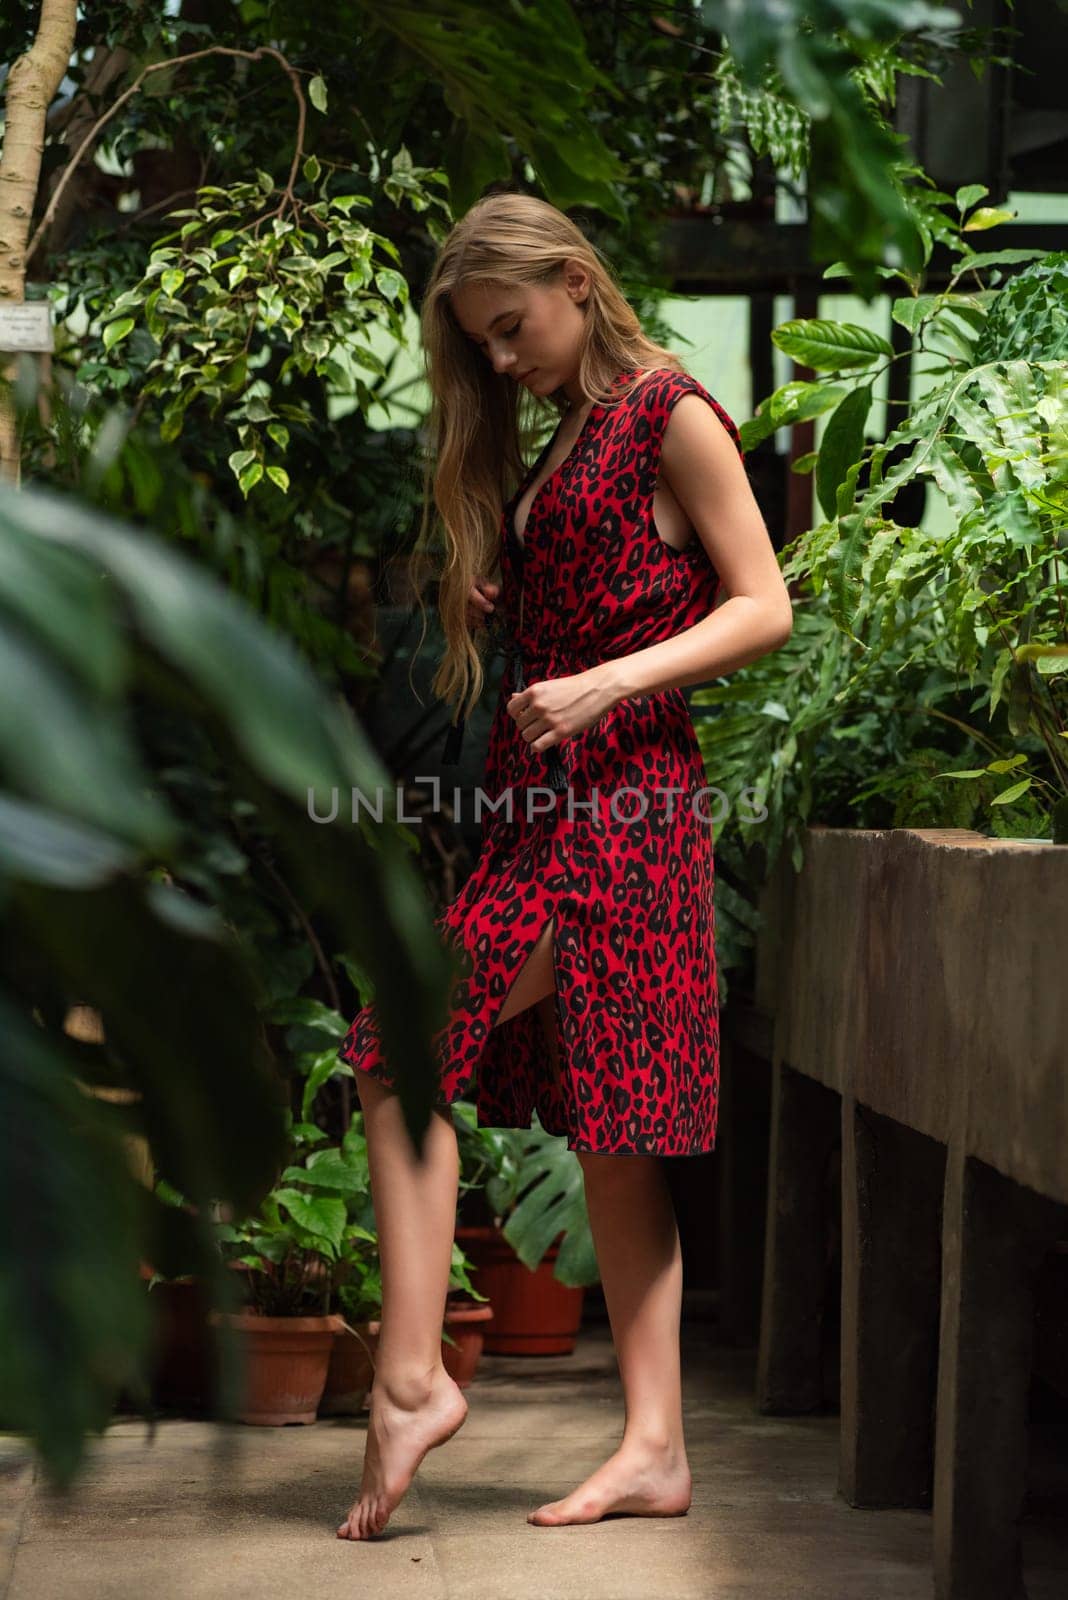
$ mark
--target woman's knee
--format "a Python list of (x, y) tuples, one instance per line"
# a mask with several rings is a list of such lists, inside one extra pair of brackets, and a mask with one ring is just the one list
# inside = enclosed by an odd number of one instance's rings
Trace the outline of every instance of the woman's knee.
[(576, 1152), (579, 1160), (585, 1182), (605, 1187), (614, 1185), (626, 1187), (647, 1181), (654, 1172), (659, 1159), (653, 1155), (621, 1153), (621, 1154), (585, 1152)]

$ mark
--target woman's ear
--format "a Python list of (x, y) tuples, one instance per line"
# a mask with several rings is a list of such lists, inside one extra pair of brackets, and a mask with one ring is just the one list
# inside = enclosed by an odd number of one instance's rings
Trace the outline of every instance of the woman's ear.
[(588, 271), (581, 263), (573, 259), (568, 259), (565, 263), (565, 284), (567, 291), (576, 302), (580, 304), (585, 301), (589, 293), (590, 283)]

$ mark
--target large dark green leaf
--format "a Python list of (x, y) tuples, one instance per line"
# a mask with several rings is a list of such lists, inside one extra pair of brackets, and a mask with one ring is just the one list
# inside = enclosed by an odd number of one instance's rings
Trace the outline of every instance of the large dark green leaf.
[(849, 468), (859, 461), (864, 445), (864, 428), (872, 401), (871, 386), (859, 386), (843, 399), (829, 418), (821, 442), (816, 469), (816, 482), (818, 498), (826, 516), (831, 519), (836, 515), (838, 490), (846, 478)]
[(68, 818), (0, 793), (0, 867), (5, 875), (72, 889), (95, 887), (121, 871), (129, 870), (136, 864), (136, 855), (130, 848), (110, 835)]
[(35, 1435), (53, 1485), (68, 1486), (82, 1458), (84, 1433), (102, 1429), (112, 1413), (120, 1386), (137, 1384), (147, 1351), (149, 1328), (146, 1303), (138, 1277), (140, 1238), (137, 1195), (117, 1136), (109, 1130), (97, 1104), (77, 1088), (60, 1044), (24, 1019), (6, 996), (0, 996), (0, 1033), (5, 1041), (0, 1071), (0, 1125), (5, 1129), (5, 1154), (0, 1166), (0, 1429), (22, 1429)]
[(563, 1283), (574, 1286), (599, 1282), (599, 1273), (588, 1218), (581, 1165), (563, 1138), (551, 1136), (539, 1127), (521, 1135), (522, 1150), (516, 1187), (521, 1197), (505, 1223), (502, 1231), (526, 1266), (534, 1269), (560, 1234), (564, 1233), (553, 1273)]
[[(446, 999), (457, 961), (433, 930), (425, 889), (393, 824), (374, 825), (364, 809), (358, 828), (345, 815), (354, 791), (389, 816), (395, 790), (345, 704), (329, 696), (295, 648), (191, 561), (157, 541), (114, 524), (58, 494), (0, 492), (0, 535), (80, 554), (123, 598), (152, 688), (200, 715), (235, 786), (253, 798), (271, 824), (289, 875), (310, 908), (320, 912), (337, 948), (353, 952), (374, 982), (387, 1054), (398, 1066), (398, 1087), (412, 1128), (425, 1127), (438, 1069), (429, 1041), (444, 1019)], [(120, 714), (108, 704), (78, 703), (76, 691), (43, 660), (37, 691), (44, 707), (27, 736), (21, 721), (0, 719), (0, 758), (15, 766), (27, 787), (49, 780), (43, 797), (55, 808), (98, 813), (104, 801), (85, 792), (103, 762), (99, 787), (131, 829), (145, 816), (162, 830), (166, 817), (142, 798), (148, 782), (119, 743)], [(310, 820), (309, 799), (314, 797), (316, 815), (330, 815), (332, 794), (339, 799), (339, 818), (329, 825)], [(16, 635), (0, 633), (0, 644), (16, 662), (26, 647)], [(150, 670), (159, 660), (172, 670), (164, 682)], [(28, 758), (27, 738), (41, 754), (38, 767)], [(86, 751), (83, 772), (71, 751)]]
[(825, 319), (798, 319), (783, 324), (774, 330), (772, 337), (778, 347), (800, 364), (823, 370), (833, 371), (870, 364), (879, 356), (889, 357), (893, 355), (892, 346), (880, 335), (860, 325), (833, 322)]
[(550, 198), (562, 208), (585, 202), (623, 219), (624, 211), (616, 187), (625, 171), (586, 113), (589, 97), (596, 89), (612, 95), (613, 81), (591, 63), (583, 34), (569, 0), (540, 0), (536, 3), (489, 8), (475, 0), (422, 0), (416, 5), (397, 0), (364, 0), (364, 10), (394, 35), (442, 87), (446, 102), (459, 121), (448, 152), (454, 210), (461, 214), (477, 199), (488, 181), (509, 175), (506, 140), (512, 140), (531, 162)]

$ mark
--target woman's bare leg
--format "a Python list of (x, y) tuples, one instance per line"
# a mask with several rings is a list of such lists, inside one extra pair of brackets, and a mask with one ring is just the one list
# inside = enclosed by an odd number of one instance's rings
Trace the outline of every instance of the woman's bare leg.
[(660, 1161), (654, 1156), (580, 1154), (589, 1215), (625, 1398), (625, 1424), (622, 1442), (608, 1461), (564, 1499), (545, 1504), (527, 1518), (537, 1525), (595, 1522), (609, 1512), (649, 1515), (678, 1515), (690, 1508), (691, 1484), (683, 1434), (680, 1347), (682, 1257), (674, 1210)]
[(467, 1413), (467, 1402), (441, 1362), (441, 1336), (455, 1227), (459, 1166), (456, 1135), (449, 1112), (434, 1111), (426, 1136), (423, 1163), (419, 1165), (396, 1093), (362, 1071), (357, 1083), (363, 1112), (382, 1268), (383, 1306), (360, 1495), (337, 1532), (340, 1537), (362, 1540), (382, 1531), (428, 1449), (443, 1442), (460, 1427)]
[[(361, 1070), (356, 1080), (363, 1113), (382, 1267), (383, 1308), (360, 1495), (337, 1532), (341, 1538), (364, 1539), (381, 1532), (406, 1490), (427, 1450), (449, 1438), (463, 1423), (468, 1408), (462, 1393), (446, 1372), (441, 1359), (441, 1336), (455, 1227), (459, 1166), (456, 1136), (449, 1111), (436, 1109), (427, 1132), (423, 1163), (418, 1165), (397, 1094)], [(554, 984), (551, 918), (512, 986), (497, 1019), (498, 1024), (551, 994)]]

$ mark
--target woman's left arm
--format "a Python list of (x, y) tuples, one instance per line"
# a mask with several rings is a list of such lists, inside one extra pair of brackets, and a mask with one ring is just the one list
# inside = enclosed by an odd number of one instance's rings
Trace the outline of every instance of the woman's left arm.
[(792, 607), (773, 547), (736, 446), (720, 420), (700, 395), (682, 395), (669, 414), (661, 445), (661, 475), (688, 516), (729, 596), (700, 622), (672, 638), (591, 669), (615, 703), (629, 697), (698, 684), (729, 673), (783, 645), (792, 632)]

